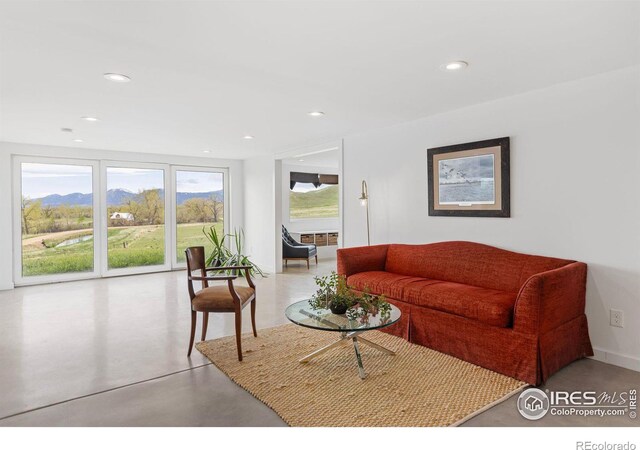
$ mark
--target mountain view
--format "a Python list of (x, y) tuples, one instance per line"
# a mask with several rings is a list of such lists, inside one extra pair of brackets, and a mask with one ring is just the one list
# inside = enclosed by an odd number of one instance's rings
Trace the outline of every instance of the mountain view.
[[(54, 194), (31, 200), (36, 201), (41, 201), (42, 207), (56, 207), (61, 205), (74, 206), (91, 206), (93, 199), (92, 194), (73, 193), (65, 195)], [(125, 204), (128, 200), (135, 200), (141, 194), (122, 189), (112, 189), (107, 191), (107, 206), (117, 206)], [(223, 201), (223, 190), (218, 191), (202, 192), (177, 192), (177, 204), (180, 205), (191, 199), (197, 198), (202, 199), (208, 199), (213, 196), (217, 201)], [(164, 200), (164, 190), (160, 189), (160, 197)]]

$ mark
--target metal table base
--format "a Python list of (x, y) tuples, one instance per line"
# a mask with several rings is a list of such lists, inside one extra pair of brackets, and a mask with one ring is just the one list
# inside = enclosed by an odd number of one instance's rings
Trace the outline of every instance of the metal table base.
[(358, 367), (359, 375), (361, 379), (366, 379), (366, 372), (365, 372), (359, 347), (359, 343), (369, 346), (391, 356), (395, 356), (395, 352), (359, 336), (365, 331), (341, 332), (341, 338), (337, 341), (319, 349), (300, 359), (299, 363), (305, 363), (335, 347), (344, 346), (351, 340), (352, 340)]

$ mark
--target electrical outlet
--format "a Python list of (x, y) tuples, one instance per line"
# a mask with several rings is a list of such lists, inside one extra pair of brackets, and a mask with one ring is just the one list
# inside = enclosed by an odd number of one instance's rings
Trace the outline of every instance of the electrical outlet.
[(623, 311), (619, 310), (611, 309), (610, 312), (610, 325), (614, 327), (618, 327), (622, 328), (623, 326), (623, 320), (624, 316)]

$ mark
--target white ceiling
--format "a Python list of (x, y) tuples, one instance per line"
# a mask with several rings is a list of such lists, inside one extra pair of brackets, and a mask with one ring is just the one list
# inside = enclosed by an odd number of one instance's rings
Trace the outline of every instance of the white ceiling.
[(334, 169), (338, 169), (340, 164), (340, 153), (338, 149), (331, 149), (331, 150), (312, 152), (314, 153), (308, 153), (302, 152), (297, 156), (289, 158), (285, 158), (282, 160), (284, 164), (292, 166), (309, 167), (309, 166), (316, 167), (321, 167)]
[[(397, 1), (283, 1), (155, 2), (91, 1), (5, 2), (0, 3), (0, 139), (6, 141), (131, 151), (198, 155), (243, 158), (336, 139), (340, 137), (640, 63), (640, 2), (486, 2), (482, 1), (410, 2)], [(449, 74), (439, 69), (440, 64), (460, 58), (470, 63), (468, 70)], [(108, 82), (101, 75), (107, 71), (129, 74), (134, 80), (126, 85)], [(327, 112), (323, 118), (310, 118), (306, 113), (315, 109)], [(94, 114), (102, 121), (88, 124), (78, 118)], [(59, 131), (62, 126), (75, 129), (73, 136)], [(246, 133), (256, 136), (252, 141), (241, 139)], [(72, 138), (83, 138), (83, 144), (72, 143)]]

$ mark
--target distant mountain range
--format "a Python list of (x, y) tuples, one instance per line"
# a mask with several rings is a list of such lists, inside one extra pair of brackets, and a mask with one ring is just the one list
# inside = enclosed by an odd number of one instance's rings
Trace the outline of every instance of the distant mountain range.
[[(92, 194), (75, 193), (64, 195), (54, 194), (32, 200), (36, 201), (40, 200), (44, 207), (49, 206), (54, 207), (62, 205), (75, 206), (91, 206), (93, 199)], [(125, 204), (130, 200), (135, 200), (139, 194), (123, 189), (112, 189), (107, 191), (107, 206), (117, 206)], [(213, 197), (220, 201), (224, 199), (223, 190), (218, 191), (202, 192), (177, 192), (177, 204), (181, 205), (189, 199), (198, 198), (209, 198)], [(164, 199), (164, 190), (160, 189), (160, 196)]]

